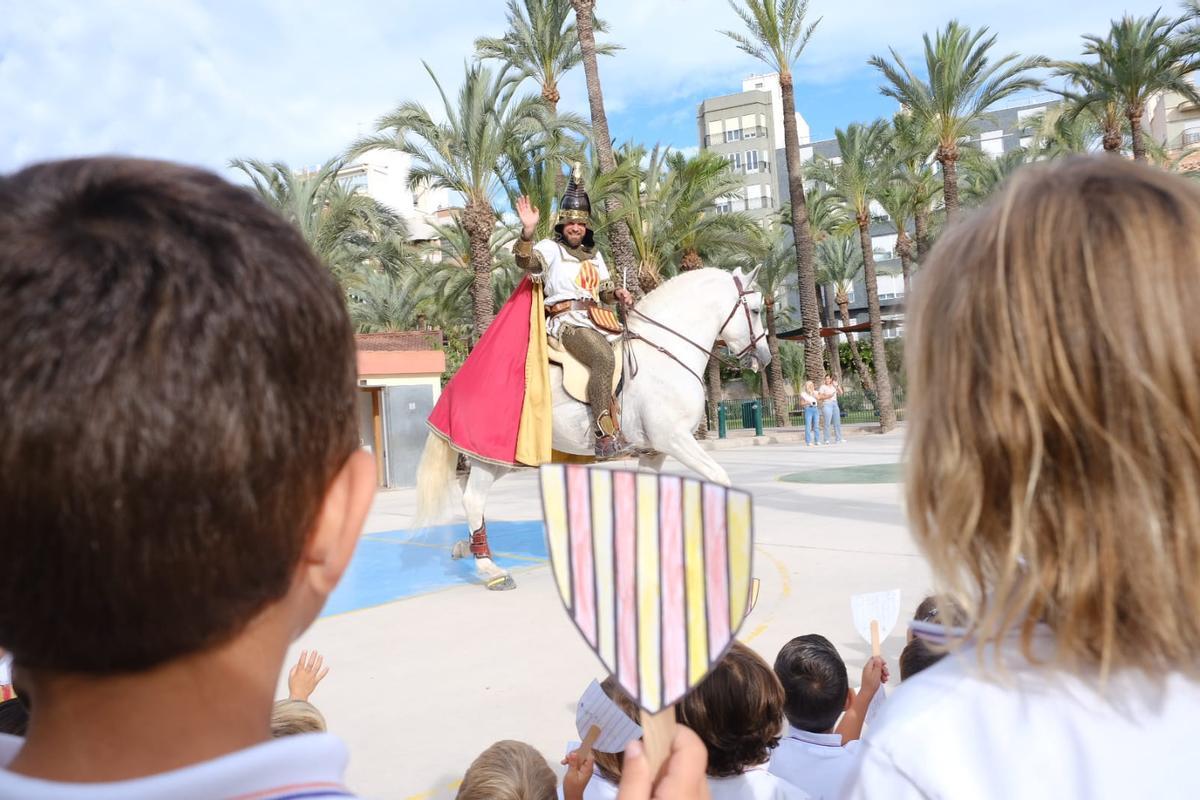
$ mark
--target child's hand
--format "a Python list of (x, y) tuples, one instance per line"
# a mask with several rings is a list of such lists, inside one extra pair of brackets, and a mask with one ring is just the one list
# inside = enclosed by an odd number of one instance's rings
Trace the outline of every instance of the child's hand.
[(706, 774), (707, 752), (704, 744), (694, 732), (682, 725), (677, 725), (669, 756), (659, 773), (659, 779), (655, 781), (640, 741), (630, 742), (625, 751), (618, 796), (618, 800), (710, 800)]
[(329, 668), (323, 666), (323, 657), (315, 650), (310, 653), (306, 651), (302, 651), (299, 662), (290, 669), (288, 680), (289, 699), (307, 701), (318, 684), (327, 675)]
[(863, 669), (860, 693), (869, 697), (873, 696), (878, 690), (882, 684), (888, 681), (890, 674), (885, 660), (878, 656), (873, 656), (868, 660)]
[(563, 780), (563, 800), (582, 800), (584, 791), (593, 774), (594, 758), (590, 751), (586, 757), (580, 757), (580, 750), (574, 750), (560, 762), (568, 767)]

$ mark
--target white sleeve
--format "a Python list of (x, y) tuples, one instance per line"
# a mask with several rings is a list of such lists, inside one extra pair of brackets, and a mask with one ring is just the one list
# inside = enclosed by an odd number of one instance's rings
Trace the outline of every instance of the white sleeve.
[(533, 249), (540, 254), (548, 267), (558, 258), (558, 247), (557, 243), (550, 239), (542, 239), (535, 244)]
[(842, 800), (875, 800), (879, 798), (888, 798), (888, 800), (926, 800), (934, 795), (925, 792), (884, 753), (870, 744), (869, 740), (862, 740), (858, 753), (858, 762), (854, 771), (844, 786), (841, 797)]

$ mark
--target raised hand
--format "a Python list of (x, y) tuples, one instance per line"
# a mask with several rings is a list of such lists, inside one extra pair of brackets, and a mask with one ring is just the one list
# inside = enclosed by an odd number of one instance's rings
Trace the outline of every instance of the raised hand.
[(533, 206), (528, 196), (520, 196), (516, 202), (516, 211), (519, 219), (522, 225), (522, 237), (526, 239), (532, 239), (535, 230), (540, 218), (540, 213), (539, 209)]
[(311, 652), (302, 650), (298, 663), (291, 668), (288, 678), (289, 699), (307, 701), (318, 684), (327, 675), (329, 668), (323, 666), (323, 657), (315, 650)]

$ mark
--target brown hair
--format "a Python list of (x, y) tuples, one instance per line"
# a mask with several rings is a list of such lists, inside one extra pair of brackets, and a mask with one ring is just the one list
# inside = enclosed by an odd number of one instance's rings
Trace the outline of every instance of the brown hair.
[[(634, 722), (639, 722), (640, 716), (640, 710), (636, 702), (620, 685), (616, 678), (610, 675), (600, 685), (605, 694)], [(604, 753), (593, 750), (594, 766), (601, 776), (612, 783), (619, 783), (622, 774), (624, 753)]]
[(1032, 634), (1041, 621), (1055, 632), (1054, 664), (1146, 669), (1200, 671), (1200, 431), (1200, 326), (1191, 321), (1200, 305), (1200, 187), (1156, 169), (1114, 158), (1091, 157), (1023, 168), (987, 207), (947, 230), (923, 271), (911, 317), (907, 453), (907, 507), (915, 536), (930, 560), (941, 589), (963, 604), (978, 642), (993, 643), (1019, 629), (1023, 652), (1033, 660)]
[(353, 389), (355, 374), (353, 340), (342, 295), (297, 231), (250, 193), (205, 171), (161, 162), (100, 158), (40, 164), (0, 179), (0, 435), (0, 546), (21, 580), (0, 582), (0, 639), (25, 667), (87, 673), (139, 670), (226, 641), (267, 605), (286, 594), (327, 486), (357, 444)]
[(460, 800), (557, 800), (557, 777), (542, 755), (530, 745), (520, 741), (504, 740), (490, 746), (474, 760), (465, 774), (456, 796)]
[(708, 774), (715, 777), (738, 775), (750, 767), (767, 762), (772, 749), (778, 745), (782, 727), (785, 699), (783, 687), (769, 665), (754, 651), (736, 640), (713, 670), (676, 707), (678, 721), (688, 726), (704, 741), (708, 754)]
[(285, 699), (276, 702), (273, 706), (271, 720), (271, 734), (275, 738), (305, 733), (324, 732), (328, 730), (325, 719), (319, 710), (308, 701)]

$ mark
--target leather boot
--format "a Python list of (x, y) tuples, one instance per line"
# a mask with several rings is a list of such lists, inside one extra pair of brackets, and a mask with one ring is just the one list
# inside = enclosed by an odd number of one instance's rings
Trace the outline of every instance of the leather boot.
[(620, 431), (619, 422), (619, 407), (615, 399), (610, 402), (609, 410), (603, 411), (596, 421), (597, 431), (595, 446), (595, 454), (597, 458), (614, 458), (630, 452), (632, 448)]

